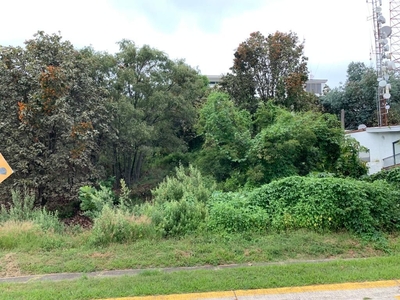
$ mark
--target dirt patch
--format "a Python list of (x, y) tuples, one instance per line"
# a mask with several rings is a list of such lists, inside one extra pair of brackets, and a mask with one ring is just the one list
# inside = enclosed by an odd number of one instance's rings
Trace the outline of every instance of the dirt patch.
[(95, 258), (108, 258), (112, 256), (112, 253), (108, 252), (104, 253), (96, 252), (94, 253), (93, 253), (89, 255), (88, 256), (88, 257)]
[(20, 270), (18, 262), (16, 258), (16, 254), (14, 253), (7, 253), (0, 261), (0, 277), (12, 277), (21, 276), (21, 270)]
[(70, 218), (64, 219), (63, 221), (66, 225), (71, 226), (80, 225), (82, 228), (89, 229), (92, 227), (93, 223), (91, 219), (84, 215), (83, 214), (82, 212), (78, 212), (77, 214)]
[(179, 259), (180, 258), (189, 258), (193, 256), (193, 253), (190, 251), (175, 250), (175, 257)]

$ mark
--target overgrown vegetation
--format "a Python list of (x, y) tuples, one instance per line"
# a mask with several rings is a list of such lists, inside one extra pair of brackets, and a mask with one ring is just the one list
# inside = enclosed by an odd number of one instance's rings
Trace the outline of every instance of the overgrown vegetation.
[[(207, 79), (182, 60), (171, 61), (165, 53), (147, 46), (137, 47), (132, 41), (122, 40), (118, 54), (98, 53), (89, 48), (78, 50), (59, 36), (40, 32), (24, 47), (0, 47), (0, 115), (4, 116), (0, 131), (5, 141), (1, 150), (16, 172), (3, 185), (0, 202), (0, 256), (12, 255), (12, 251), (19, 251), (24, 273), (98, 270), (102, 268), (120, 268), (256, 262), (284, 259), (339, 257), (378, 255), (399, 253), (400, 205), (400, 168), (368, 176), (366, 165), (357, 157), (362, 147), (354, 140), (346, 137), (336, 116), (321, 112), (321, 103), (302, 89), (307, 73), (303, 48), (295, 34), (274, 33), (266, 38), (257, 32), (239, 46), (232, 73), (224, 77), (223, 89), (207, 90)], [(284, 77), (265, 83), (255, 80), (257, 70), (268, 76), (270, 60), (263, 60), (271, 54), (283, 66), (288, 60), (293, 62), (284, 70)], [(80, 216), (88, 222), (86, 227), (64, 225), (59, 216), (64, 220)], [(28, 256), (30, 251), (47, 251), (49, 259)], [(7, 274), (7, 266), (0, 264), (0, 272)], [(115, 250), (121, 258), (109, 258)], [(361, 118), (371, 122), (369, 113)], [(68, 260), (64, 266), (59, 259)]]

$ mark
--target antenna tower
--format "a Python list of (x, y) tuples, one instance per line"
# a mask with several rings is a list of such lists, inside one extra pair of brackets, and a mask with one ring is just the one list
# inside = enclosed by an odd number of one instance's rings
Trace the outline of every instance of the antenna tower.
[(399, 74), (400, 70), (400, 1), (398, 0), (391, 0), (389, 5), (390, 9), (390, 26), (392, 30), (392, 33), (390, 37), (391, 59), (395, 64), (395, 68), (394, 71)]
[[(388, 82), (389, 78), (389, 72), (393, 71), (395, 67), (395, 63), (391, 59), (389, 43), (388, 39), (392, 33), (392, 28), (389, 26), (383, 26), (386, 22), (386, 20), (382, 13), (382, 0), (367, 0), (367, 3), (372, 3), (373, 13), (372, 17), (374, 28), (375, 45), (376, 65), (376, 70), (378, 79), (377, 98), (377, 106), (378, 126), (388, 126), (388, 111), (390, 107), (389, 103), (391, 86)], [(399, 1), (391, 1), (395, 3)], [(400, 20), (400, 13), (399, 15), (399, 22)]]

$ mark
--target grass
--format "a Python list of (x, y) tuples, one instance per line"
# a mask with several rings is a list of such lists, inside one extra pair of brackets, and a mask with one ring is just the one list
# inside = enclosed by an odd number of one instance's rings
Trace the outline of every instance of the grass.
[[(86, 273), (94, 271), (137, 268), (143, 270), (138, 276), (125, 276), (117, 278), (91, 278), (84, 276), (78, 280), (61, 282), (32, 282), (21, 284), (0, 284), (0, 299), (88, 299), (142, 295), (166, 294), (295, 286), (353, 281), (396, 279), (400, 268), (400, 235), (387, 235), (384, 244), (380, 238), (374, 244), (346, 232), (332, 233), (320, 233), (304, 230), (276, 233), (217, 234), (205, 233), (189, 235), (181, 238), (157, 239), (141, 239), (134, 242), (97, 247), (89, 243), (90, 231), (72, 229), (62, 234), (38, 229), (37, 225), (30, 222), (9, 222), (0, 224), (0, 277), (67, 272), (79, 272)], [(151, 268), (235, 264), (246, 264), (254, 266), (214, 270), (179, 271), (170, 273), (144, 269)], [(320, 263), (296, 263), (284, 264), (284, 262), (327, 258), (339, 260)], [(259, 265), (268, 262), (278, 262), (283, 263), (278, 265)], [(349, 261), (343, 258), (364, 258)]]
[(347, 233), (327, 233), (323, 234), (303, 230), (284, 233), (223, 235), (219, 234), (207, 234), (187, 236), (183, 238), (177, 238), (150, 240), (144, 239), (135, 242), (122, 244), (113, 244), (101, 247), (94, 247), (87, 243), (89, 232), (85, 231), (74, 233), (62, 234), (38, 231), (31, 223), (13, 224), (6, 224), (0, 227), (0, 277), (6, 277), (24, 275), (69, 272), (88, 272), (104, 270), (139, 268), (153, 268), (244, 263), (251, 263), (329, 258), (345, 258), (370, 257), (400, 254), (400, 236), (389, 236), (383, 251), (379, 244), (372, 244)]
[(23, 284), (0, 284), (0, 299), (94, 299), (99, 298), (173, 294), (199, 292), (222, 291), (245, 289), (268, 288), (299, 286), (334, 283), (368, 281), (398, 279), (400, 266), (400, 256), (379, 257), (353, 260), (334, 261), (318, 263), (297, 263), (261, 266), (255, 266), (210, 270), (180, 271), (169, 273), (157, 271), (145, 271), (135, 276), (125, 276), (113, 278), (90, 278), (83, 276), (78, 280), (54, 282), (31, 282)]

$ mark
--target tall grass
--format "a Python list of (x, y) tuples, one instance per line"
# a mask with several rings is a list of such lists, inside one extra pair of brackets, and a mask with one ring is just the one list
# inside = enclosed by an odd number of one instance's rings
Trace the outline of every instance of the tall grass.
[(11, 202), (8, 208), (3, 203), (0, 207), (0, 224), (10, 221), (17, 222), (24, 222), (28, 221), (32, 222), (45, 232), (52, 231), (60, 233), (64, 231), (64, 224), (59, 220), (57, 211), (52, 213), (44, 208), (39, 208), (35, 207), (35, 197), (33, 193), (26, 188), (21, 189), (23, 190), (17, 190), (13, 189), (11, 192)]

